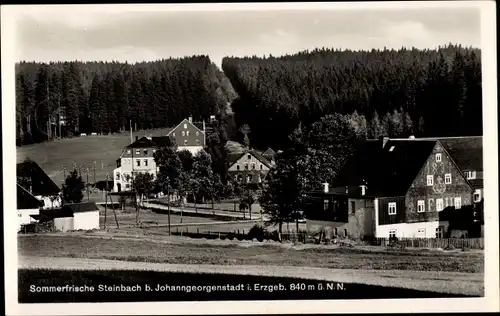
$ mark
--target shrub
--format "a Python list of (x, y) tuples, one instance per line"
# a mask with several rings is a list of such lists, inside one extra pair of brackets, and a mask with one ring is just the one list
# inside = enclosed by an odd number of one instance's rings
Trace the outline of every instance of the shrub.
[(256, 224), (250, 229), (247, 235), (247, 238), (251, 240), (256, 239), (259, 241), (263, 241), (264, 238), (267, 232), (267, 230), (263, 227), (260, 225)]

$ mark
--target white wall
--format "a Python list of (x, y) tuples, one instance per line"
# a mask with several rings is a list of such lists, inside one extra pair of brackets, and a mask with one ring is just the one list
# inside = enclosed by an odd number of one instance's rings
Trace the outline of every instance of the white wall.
[[(395, 229), (396, 231), (396, 237), (401, 238), (436, 238), (436, 230), (440, 225), (440, 221), (434, 221), (430, 222), (410, 223), (404, 223), (384, 225), (376, 225), (376, 238), (389, 238), (389, 231)], [(423, 228), (423, 233), (418, 231)]]
[(84, 230), (99, 229), (99, 211), (94, 211), (92, 212), (88, 212), (74, 213), (74, 230)]
[(37, 221), (33, 219), (30, 215), (38, 215), (40, 212), (38, 208), (36, 209), (19, 209), (17, 210), (18, 220), (18, 232), (21, 228), (21, 225), (24, 225), (37, 222)]
[(187, 150), (191, 152), (194, 157), (199, 151), (203, 150), (203, 146), (178, 146), (177, 149), (177, 151), (180, 151)]
[(57, 231), (64, 232), (73, 230), (74, 226), (74, 218), (72, 217), (66, 217), (62, 218), (54, 218), (54, 222), (55, 230)]
[[(269, 171), (269, 168), (259, 160), (249, 153), (248, 153), (244, 155), (229, 167), (228, 171), (236, 171), (252, 170), (256, 170)], [(245, 164), (248, 164), (248, 169), (245, 169)], [(252, 164), (255, 164), (255, 169), (252, 169)], [(248, 159), (248, 155), (250, 155), (250, 159)], [(239, 170), (237, 168), (238, 164), (239, 166)], [(261, 170), (261, 166), (262, 164), (262, 168)]]
[(61, 207), (62, 203), (60, 196), (35, 196), (37, 199), (44, 202), (44, 207), (43, 205), (42, 209), (46, 209), (59, 208)]

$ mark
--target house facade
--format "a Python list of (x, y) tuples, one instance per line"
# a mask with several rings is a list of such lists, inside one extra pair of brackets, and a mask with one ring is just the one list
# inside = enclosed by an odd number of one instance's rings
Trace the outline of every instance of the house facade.
[(17, 185), (17, 210), (18, 222), (17, 231), (20, 231), (23, 226), (26, 225), (32, 224), (37, 222), (36, 216), (39, 215), (41, 209), (43, 205), (41, 201), (36, 198), (28, 191), (18, 184)]
[(187, 150), (191, 152), (194, 156), (205, 147), (206, 141), (206, 126), (204, 121), (200, 123), (193, 123), (192, 117), (187, 118), (182, 121), (175, 127), (168, 132), (166, 135), (174, 139), (177, 146), (177, 151)]
[[(378, 141), (367, 141), (356, 154), (343, 172), (344, 174), (340, 179), (345, 184), (322, 193), (320, 197), (325, 198), (343, 192), (345, 203), (353, 203), (354, 211), (353, 215), (360, 210), (365, 218), (373, 218), (373, 224), (364, 220), (365, 226), (362, 230), (363, 236), (371, 236), (379, 238), (401, 237), (426, 238), (444, 237), (450, 228), (447, 222), (440, 220), (439, 213), (446, 209), (458, 210), (473, 203), (474, 188), (468, 180), (439, 140), (417, 140), (413, 139), (397, 140), (382, 139)], [(361, 183), (363, 202), (357, 202), (358, 197), (352, 196), (352, 188), (359, 188)], [(344, 216), (334, 224), (329, 224), (333, 227), (350, 222)], [(317, 205), (306, 213), (314, 215)], [(350, 235), (361, 235), (359, 228)], [(358, 207), (367, 201), (365, 207)]]
[(273, 167), (271, 162), (255, 150), (249, 150), (242, 153), (232, 154), (229, 157), (229, 165), (228, 172), (231, 178), (241, 183), (261, 183), (265, 178), (272, 167)]
[(154, 159), (154, 155), (157, 149), (162, 146), (171, 144), (171, 139), (168, 137), (144, 137), (137, 140), (133, 143), (127, 146), (117, 160), (117, 168), (114, 169), (113, 174), (113, 191), (116, 192), (128, 191), (132, 189), (132, 180), (134, 175), (138, 173), (149, 173), (156, 177), (158, 170), (158, 168)]

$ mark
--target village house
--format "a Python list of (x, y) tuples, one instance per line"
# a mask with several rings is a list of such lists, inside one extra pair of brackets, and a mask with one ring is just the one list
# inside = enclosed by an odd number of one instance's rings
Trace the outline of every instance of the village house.
[[(270, 170), (273, 166), (273, 161), (270, 160), (256, 150), (250, 150), (240, 153), (234, 153), (229, 155), (228, 159), (229, 165), (228, 172), (231, 178), (241, 183), (252, 184), (259, 184), (264, 180)], [(266, 151), (272, 151), (270, 148)]]
[(39, 215), (43, 202), (36, 198), (28, 191), (18, 184), (17, 185), (17, 206), (18, 224), (17, 231), (19, 231), (26, 225), (33, 224), (37, 222), (36, 217)]
[(167, 130), (164, 136), (152, 137), (154, 136), (145, 136), (139, 139), (136, 135), (136, 141), (125, 147), (120, 157), (116, 160), (117, 166), (113, 172), (113, 192), (131, 191), (132, 180), (132, 176), (138, 173), (149, 173), (156, 177), (158, 170), (154, 157), (156, 150), (161, 147), (170, 146), (175, 143), (177, 147), (177, 151), (187, 150), (195, 156), (199, 151), (204, 149), (206, 141), (206, 134), (212, 130), (211, 125), (204, 122), (199, 123), (193, 122), (192, 117), (185, 119), (175, 127)]
[(35, 198), (41, 201), (42, 205), (42, 209), (52, 209), (61, 207), (62, 201), (61, 194), (61, 190), (47, 174), (43, 170), (37, 163), (31, 160), (27, 160), (16, 165), (16, 173), (18, 188), (21, 187), (32, 194)]
[(450, 233), (449, 220), (441, 220), (440, 213), (447, 208), (457, 210), (473, 203), (474, 188), (440, 140), (432, 139), (417, 140), (413, 138), (407, 139), (396, 139), (382, 138), (378, 140), (368, 140), (362, 145), (342, 172), (338, 180), (338, 186), (307, 194), (309, 201), (305, 209), (308, 231), (330, 230), (339, 235), (355, 238), (366, 237), (388, 238), (393, 237), (403, 237), (426, 238), (444, 237)]
[(61, 208), (54, 210), (42, 210), (39, 216), (36, 217), (40, 223), (46, 223), (48, 222), (52, 224), (51, 230), (62, 232), (78, 230), (88, 230), (99, 229), (99, 210), (95, 202), (82, 202), (80, 203), (72, 203), (63, 205)]

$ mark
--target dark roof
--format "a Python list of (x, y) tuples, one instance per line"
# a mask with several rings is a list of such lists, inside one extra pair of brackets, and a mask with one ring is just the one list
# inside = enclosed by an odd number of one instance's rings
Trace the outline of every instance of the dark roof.
[(72, 212), (73, 214), (75, 213), (90, 212), (99, 210), (95, 202), (83, 202), (79, 203), (76, 203), (66, 204), (61, 208), (64, 210), (68, 210)]
[(157, 147), (161, 147), (170, 146), (172, 143), (172, 139), (168, 136), (159, 136), (157, 137), (143, 137), (139, 139), (133, 143), (127, 146), (127, 148), (144, 148)]
[[(483, 170), (483, 143), (482, 136), (462, 136), (460, 137), (436, 137), (416, 138), (411, 141), (424, 141), (439, 140), (443, 146), (450, 155), (459, 168), (463, 171), (472, 170)], [(410, 140), (408, 139), (396, 139), (399, 140)]]
[(228, 154), (227, 158), (230, 166), (232, 165), (246, 154), (250, 154), (253, 156), (268, 167), (268, 168), (272, 168), (272, 164), (270, 161), (257, 151), (252, 149), (252, 150), (247, 151), (242, 153), (234, 153)]
[(17, 209), (33, 209), (40, 208), (43, 204), (40, 200), (36, 199), (33, 195), (17, 183)]
[(39, 220), (40, 222), (44, 222), (49, 221), (55, 218), (62, 218), (73, 217), (73, 213), (70, 209), (66, 208), (62, 207), (64, 208), (49, 209), (40, 211), (40, 215), (37, 217), (32, 216), (34, 217), (32, 218)]
[(388, 140), (383, 148), (381, 141), (367, 141), (360, 145), (356, 152), (342, 172), (339, 178), (338, 185), (358, 186), (364, 182), (367, 186), (366, 194), (370, 196), (400, 196), (405, 195), (411, 184), (415, 179), (436, 145), (437, 141), (435, 140), (420, 141), (416, 142), (411, 140)]
[(446, 138), (439, 139), (440, 143), (443, 145), (457, 165), (462, 171), (473, 170), (483, 170), (483, 152), (482, 135), (477, 137), (468, 137)]
[(29, 160), (19, 163), (18, 163), (16, 168), (17, 176), (18, 178), (23, 177), (21, 178), (29, 179), (31, 183), (31, 190), (28, 184), (18, 181), (18, 184), (28, 191), (30, 191), (35, 196), (41, 195), (42, 196), (50, 196), (59, 194), (61, 190), (47, 174), (43, 170), (36, 162)]

